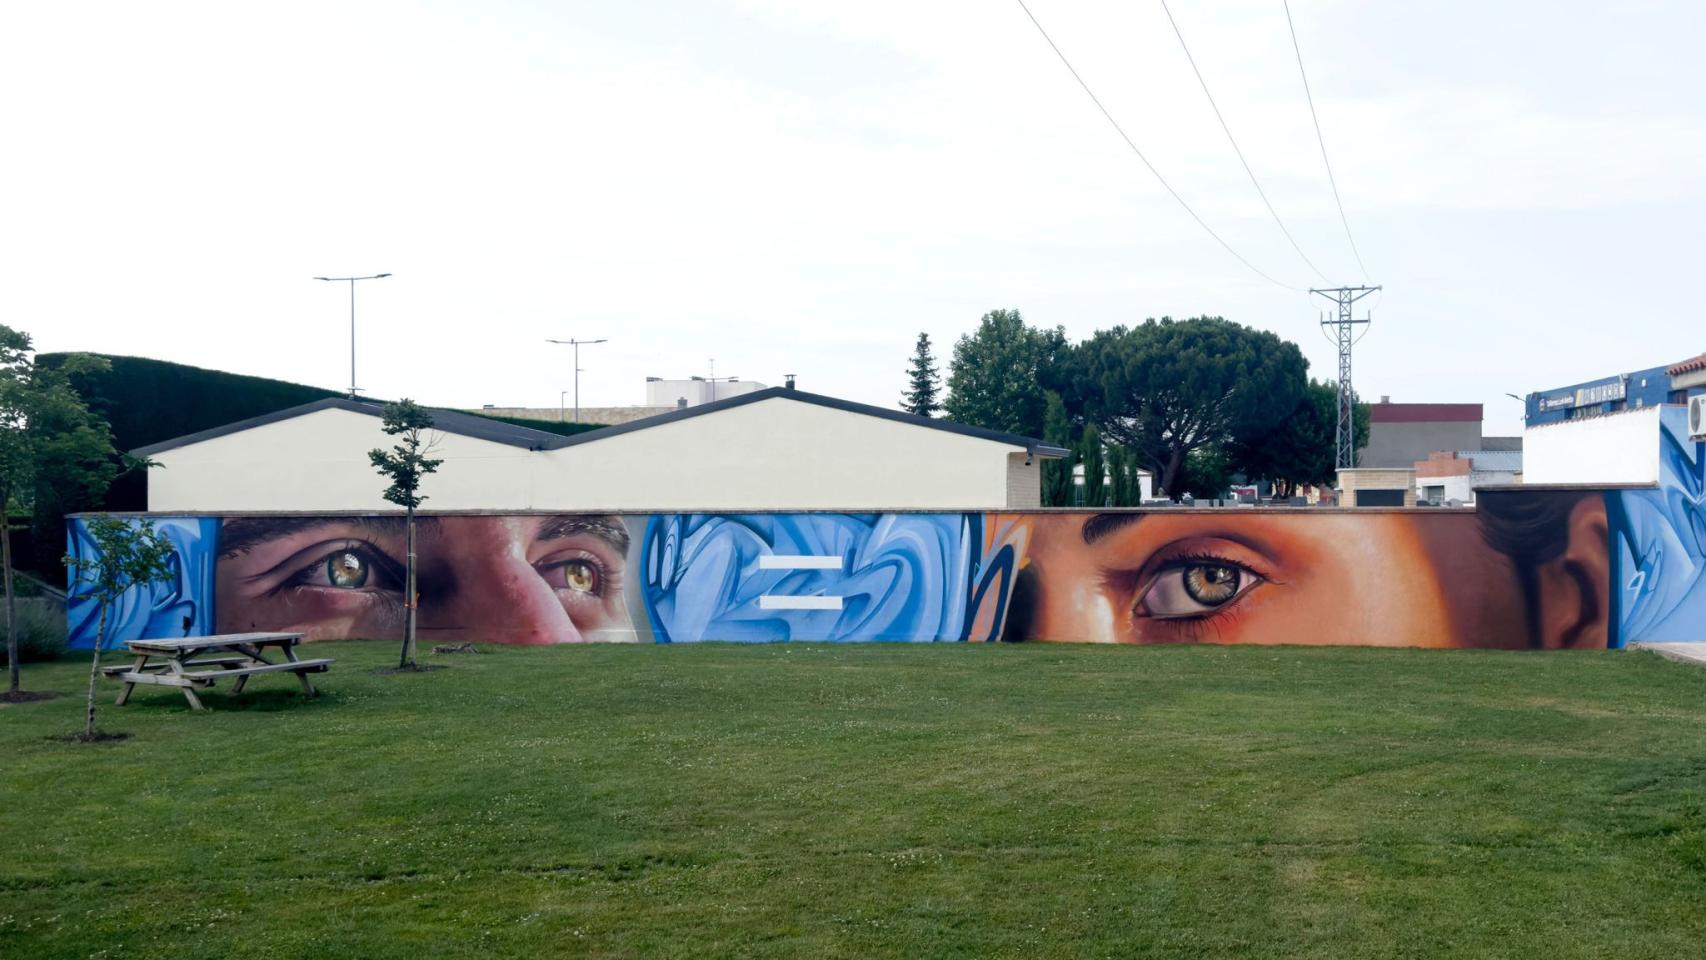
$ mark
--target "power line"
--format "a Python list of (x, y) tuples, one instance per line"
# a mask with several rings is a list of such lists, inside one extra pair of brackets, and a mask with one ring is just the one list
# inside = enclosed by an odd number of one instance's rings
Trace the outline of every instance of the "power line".
[(1274, 221), (1298, 255), (1324, 283), (1328, 279), (1306, 255), (1281, 219), (1262, 187), (1233, 135), (1188, 47), (1180, 29), (1165, 0), (1160, 0), (1163, 9), (1187, 59), (1215, 115), (1251, 182)]
[(1368, 272), (1361, 258), (1350, 229), (1330, 163), (1309, 86), (1289, 7), (1289, 0), (1282, 0), (1286, 15), (1288, 27), (1296, 56), (1314, 126), (1327, 174), (1346, 235), (1356, 260), (1365, 280)]
[(1023, 11), (1093, 103), (1141, 162), (1199, 226), (1232, 256), (1254, 273), (1276, 286), (1292, 290), (1301, 289), (1284, 283), (1262, 271), (1235, 250), (1215, 231), (1206, 223), (1160, 173), (1108, 111), (1050, 36), (1023, 0), (1016, 0)]

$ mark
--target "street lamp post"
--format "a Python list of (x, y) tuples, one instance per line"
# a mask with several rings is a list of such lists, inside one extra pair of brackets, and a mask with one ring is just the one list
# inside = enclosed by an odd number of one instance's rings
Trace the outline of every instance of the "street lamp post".
[(581, 371), (578, 365), (578, 346), (583, 345), (589, 345), (609, 342), (607, 339), (578, 340), (573, 338), (565, 340), (548, 338), (546, 342), (571, 345), (574, 351), (574, 407), (576, 414), (576, 422), (579, 422), (578, 383), (578, 375)]
[[(563, 422), (566, 420), (565, 413), (565, 405), (567, 396), (569, 391), (565, 390), (560, 392), (559, 422)], [(578, 417), (578, 400), (577, 402), (577, 419)]]
[(351, 328), (350, 341), (350, 356), (351, 373), (349, 395), (351, 399), (355, 399), (358, 389), (356, 385), (355, 362), (356, 343), (355, 336), (355, 283), (358, 281), (385, 278), (393, 275), (389, 273), (381, 273), (373, 275), (356, 277), (330, 277), (318, 276), (313, 279), (330, 282), (348, 282), (350, 286), (350, 324)]

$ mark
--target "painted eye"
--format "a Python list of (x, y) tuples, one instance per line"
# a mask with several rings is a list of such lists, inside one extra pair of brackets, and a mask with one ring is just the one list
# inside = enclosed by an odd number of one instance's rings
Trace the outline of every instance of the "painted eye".
[(358, 589), (364, 586), (369, 578), (369, 565), (358, 553), (342, 551), (331, 554), (326, 560), (325, 575), (330, 586), (346, 589)]
[(568, 561), (563, 567), (565, 583), (568, 589), (581, 593), (596, 593), (598, 585), (598, 579), (597, 572), (592, 565), (583, 561)]
[(540, 575), (553, 588), (579, 595), (596, 596), (601, 595), (604, 589), (604, 580), (602, 568), (596, 561), (584, 558), (573, 558), (539, 566)]
[(1189, 561), (1161, 570), (1139, 601), (1138, 615), (1159, 618), (1185, 618), (1206, 616), (1225, 606), (1260, 582), (1261, 578), (1234, 564), (1209, 561)]

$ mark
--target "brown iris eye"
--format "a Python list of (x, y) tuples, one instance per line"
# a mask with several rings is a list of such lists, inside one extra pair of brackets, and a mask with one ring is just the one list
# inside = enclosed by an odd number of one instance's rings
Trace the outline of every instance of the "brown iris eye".
[(594, 593), (598, 585), (597, 573), (591, 564), (581, 561), (569, 561), (563, 566), (565, 582), (568, 589), (581, 593)]
[(356, 589), (364, 586), (368, 579), (369, 571), (367, 563), (357, 554), (350, 552), (338, 552), (327, 558), (326, 567), (326, 574), (329, 584), (335, 587), (350, 589)]
[(1223, 604), (1237, 595), (1240, 583), (1239, 570), (1235, 567), (1217, 564), (1199, 564), (1184, 566), (1181, 579), (1185, 590), (1192, 600), (1208, 606)]

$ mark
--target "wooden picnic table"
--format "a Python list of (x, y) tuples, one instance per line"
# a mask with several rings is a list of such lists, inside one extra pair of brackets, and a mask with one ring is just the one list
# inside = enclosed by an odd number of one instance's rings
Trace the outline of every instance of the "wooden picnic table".
[[(273, 672), (294, 672), (307, 696), (317, 695), (306, 674), (326, 671), (333, 660), (328, 658), (299, 660), (294, 647), (305, 638), (303, 633), (242, 633), (199, 637), (129, 641), (127, 648), (136, 657), (133, 664), (105, 668), (106, 675), (125, 684), (115, 703), (124, 706), (136, 684), (147, 684), (179, 687), (194, 709), (206, 710), (195, 690), (212, 686), (222, 679), (235, 678), (232, 694), (240, 694), (252, 675)], [(276, 648), (278, 660), (267, 659), (266, 648)]]

